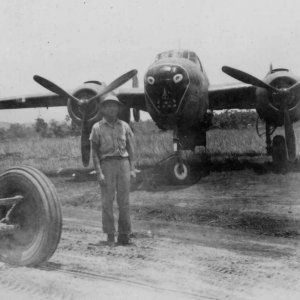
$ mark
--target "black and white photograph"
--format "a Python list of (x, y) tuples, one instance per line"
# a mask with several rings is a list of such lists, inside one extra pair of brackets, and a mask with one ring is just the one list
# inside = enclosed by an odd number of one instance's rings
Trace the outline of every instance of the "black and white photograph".
[(122, 0), (0, 0), (0, 300), (75, 300), (79, 299), (146, 300), (196, 299), (219, 300), (300, 300), (300, 3), (296, 0)]

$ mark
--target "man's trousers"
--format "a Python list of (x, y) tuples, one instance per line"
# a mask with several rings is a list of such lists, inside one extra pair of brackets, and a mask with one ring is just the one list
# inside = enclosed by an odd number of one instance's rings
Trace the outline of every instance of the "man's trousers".
[(116, 198), (119, 210), (118, 229), (118, 234), (127, 234), (131, 233), (131, 226), (129, 208), (130, 179), (130, 166), (128, 158), (116, 157), (118, 158), (107, 158), (101, 161), (101, 165), (102, 171), (105, 177), (105, 185), (101, 185), (102, 211), (102, 216), (103, 232), (109, 234), (114, 234), (115, 232), (113, 209), (113, 203), (116, 196)]

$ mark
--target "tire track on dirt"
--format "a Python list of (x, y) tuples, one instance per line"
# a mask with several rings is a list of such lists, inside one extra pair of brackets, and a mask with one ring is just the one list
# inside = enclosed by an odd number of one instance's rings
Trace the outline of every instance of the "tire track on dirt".
[[(156, 272), (163, 271), (185, 274), (189, 279), (191, 283), (193, 278), (196, 282), (200, 280), (205, 283), (215, 287), (219, 287), (228, 292), (233, 288), (239, 292), (246, 293), (247, 289), (265, 284), (271, 288), (276, 286), (279, 281), (280, 286), (290, 290), (295, 290), (295, 283), (297, 283), (296, 272), (292, 272), (287, 268), (283, 268), (285, 262), (289, 262), (288, 258), (282, 260), (278, 267), (269, 268), (268, 264), (273, 265), (277, 260), (262, 256), (253, 256), (249, 247), (249, 253), (240, 254), (235, 252), (208, 247), (189, 241), (185, 241), (192, 246), (187, 248), (183, 240), (173, 239), (162, 236), (157, 236), (154, 238), (140, 238), (135, 240), (138, 246), (124, 249), (120, 248), (96, 247), (86, 250), (82, 248), (78, 252), (83, 252), (87, 255), (93, 257), (107, 257), (108, 262), (116, 263), (115, 259), (122, 260), (136, 268), (142, 268), (150, 265)], [(75, 228), (71, 226), (67, 226), (70, 232), (78, 234), (85, 232), (85, 228), (78, 228), (79, 222), (75, 222)], [(255, 241), (254, 250), (256, 252), (258, 246), (261, 251), (264, 246)], [(178, 260), (174, 260), (167, 254), (172, 252), (175, 257), (185, 258)], [(89, 226), (88, 230), (90, 235), (94, 234), (93, 226)], [(186, 288), (191, 288), (187, 282)], [(201, 256), (196, 254), (201, 252)], [(211, 260), (212, 255), (215, 257)], [(102, 231), (97, 230), (97, 233)]]
[(51, 290), (46, 286), (40, 286), (37, 282), (30, 278), (30, 270), (35, 270), (30, 268), (20, 267), (21, 268), (6, 265), (2, 262), (0, 265), (0, 286), (10, 291), (20, 293), (25, 297), (25, 295), (33, 299), (72, 300), (74, 295), (69, 291), (63, 292), (58, 289)]
[(173, 293), (177, 295), (186, 296), (190, 297), (194, 299), (202, 299), (217, 300), (217, 298), (204, 295), (201, 295), (198, 293), (187, 292), (182, 290), (169, 288), (160, 287), (145, 283), (146, 282), (132, 280), (121, 277), (96, 273), (88, 271), (77, 270), (69, 268), (63, 269), (57, 266), (49, 264), (38, 268), (38, 269), (49, 271), (55, 271), (59, 273), (66, 274), (81, 278), (86, 279), (98, 280), (99, 279), (112, 282), (116, 282), (125, 283), (128, 285), (136, 286), (149, 289), (156, 291), (159, 291)]

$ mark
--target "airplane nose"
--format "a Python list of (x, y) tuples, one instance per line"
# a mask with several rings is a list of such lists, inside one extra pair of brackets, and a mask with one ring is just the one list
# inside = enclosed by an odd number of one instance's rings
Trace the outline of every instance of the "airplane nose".
[(187, 73), (185, 69), (178, 65), (169, 65), (157, 65), (149, 69), (145, 76), (145, 88), (146, 94), (149, 100), (152, 104), (160, 113), (165, 114), (171, 114), (177, 112), (184, 94), (189, 84), (189, 78)]

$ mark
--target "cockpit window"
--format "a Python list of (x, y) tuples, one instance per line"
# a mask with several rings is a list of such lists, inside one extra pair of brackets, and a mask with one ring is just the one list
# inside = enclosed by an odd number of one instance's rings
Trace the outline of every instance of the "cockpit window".
[(187, 51), (183, 51), (183, 58), (189, 59), (189, 51), (185, 50)]
[(202, 71), (203, 69), (201, 63), (198, 57), (194, 52), (187, 50), (173, 50), (169, 51), (166, 51), (158, 54), (156, 57), (155, 61), (156, 61), (167, 58), (184, 58), (189, 60), (196, 64)]
[(194, 52), (190, 52), (189, 55), (189, 60), (193, 61), (191, 62), (197, 63), (198, 61), (197, 62), (197, 57), (195, 53)]
[(156, 56), (156, 61), (162, 59), (174, 57), (177, 58), (181, 58), (182, 56), (182, 52), (178, 51), (170, 50), (172, 51), (167, 51), (160, 53)]
[(203, 71), (203, 69), (200, 61), (197, 55), (193, 52), (189, 52), (189, 60), (193, 62)]

